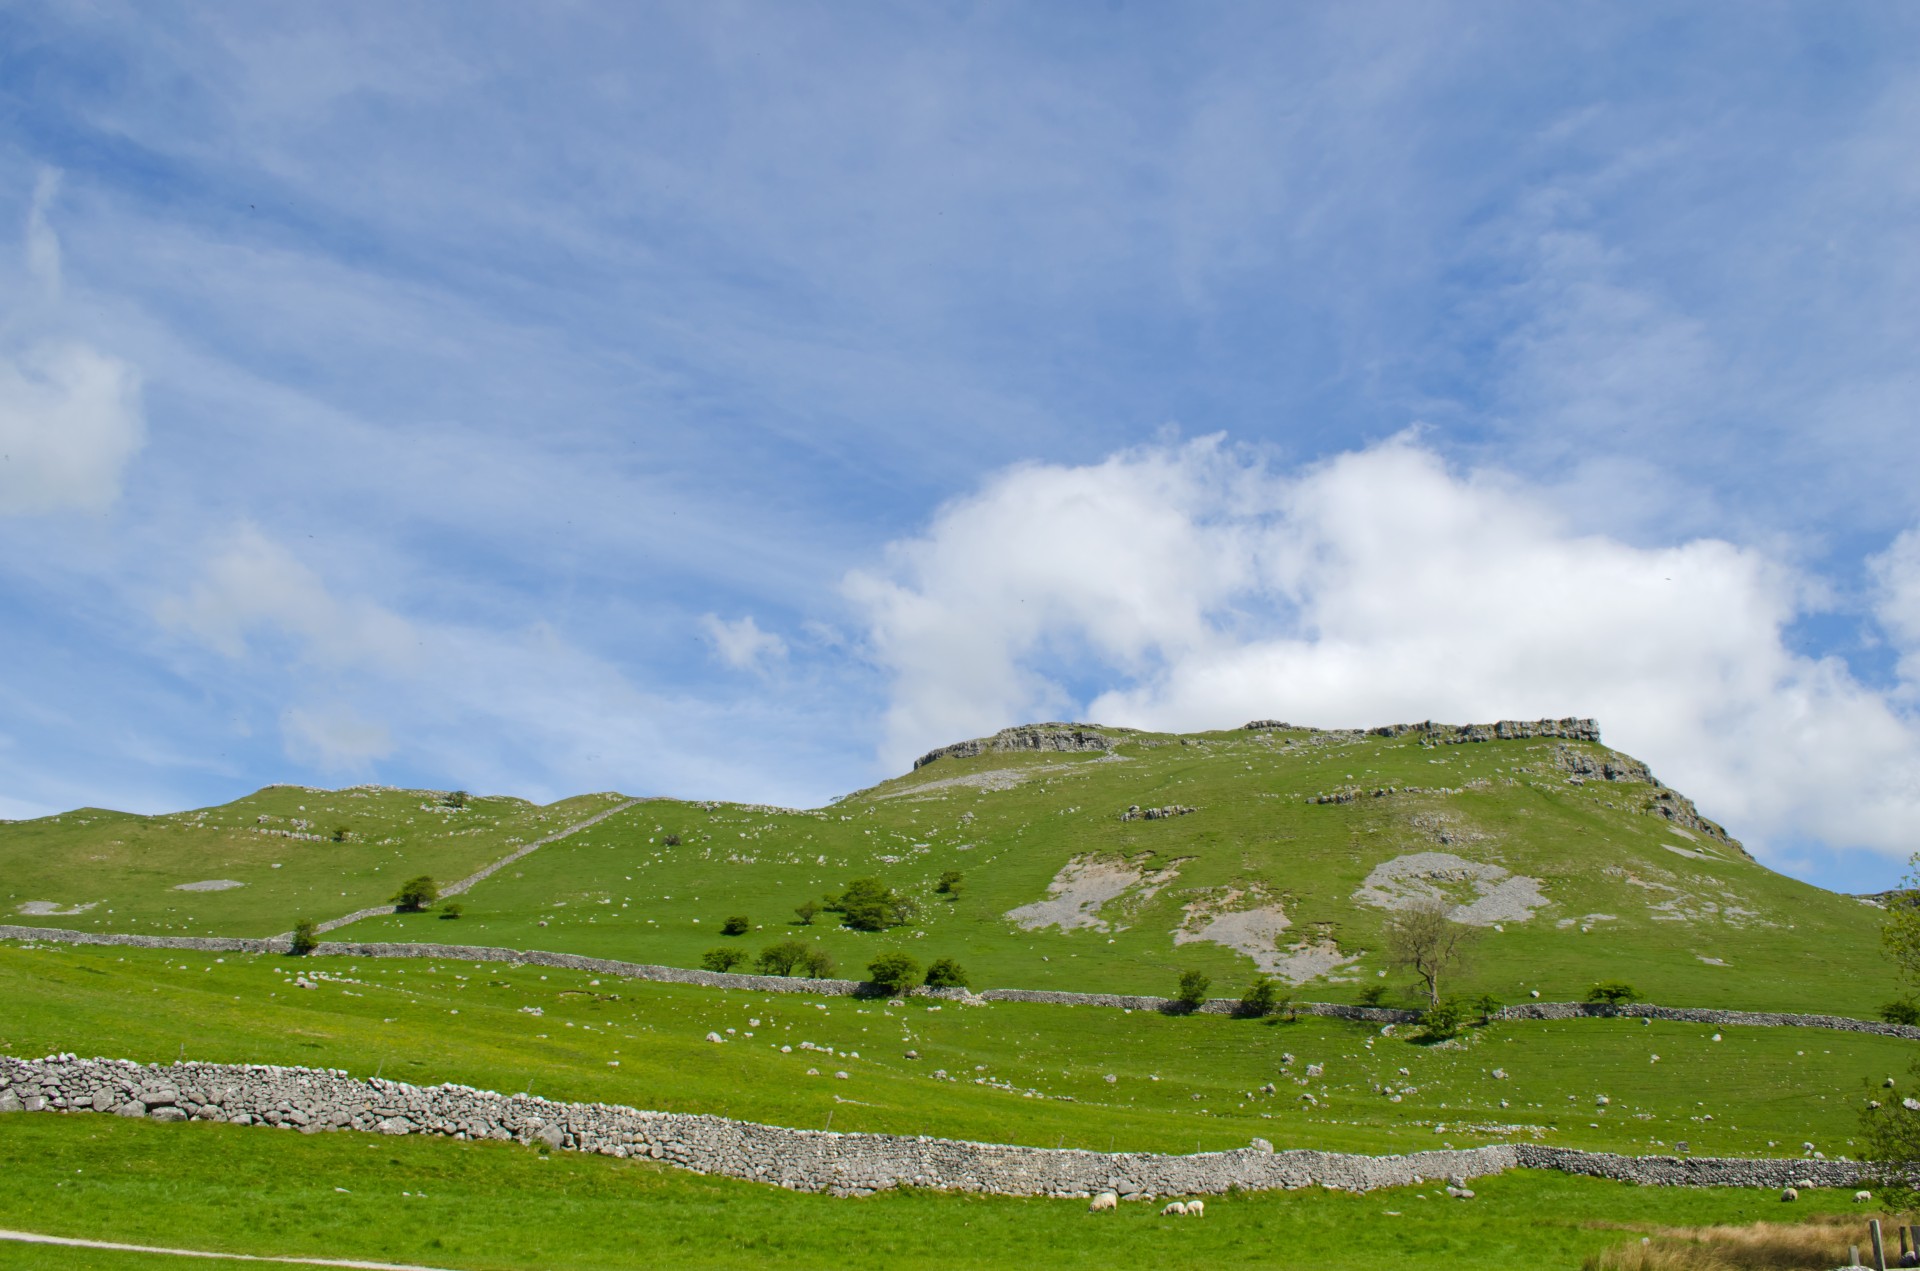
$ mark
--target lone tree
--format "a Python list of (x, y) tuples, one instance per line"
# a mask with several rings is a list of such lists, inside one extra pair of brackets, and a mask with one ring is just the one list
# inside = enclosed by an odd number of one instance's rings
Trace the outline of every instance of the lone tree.
[(1255, 978), (1242, 996), (1238, 1009), (1241, 1015), (1254, 1018), (1262, 1018), (1274, 1014), (1280, 1002), (1280, 993), (1274, 980), (1265, 974)]
[(437, 886), (431, 876), (421, 875), (407, 881), (391, 899), (400, 912), (422, 912), (439, 898)]
[(935, 888), (936, 893), (947, 896), (951, 899), (957, 899), (963, 888), (963, 876), (961, 872), (956, 870), (947, 870), (940, 875)]
[(1211, 983), (1210, 977), (1198, 970), (1190, 970), (1183, 973), (1180, 977), (1174, 998), (1175, 1002), (1189, 1011), (1197, 1009), (1204, 1002)]
[(794, 912), (798, 921), (802, 925), (812, 925), (821, 908), (820, 904), (813, 900), (807, 900), (795, 908)]
[(319, 942), (317, 924), (313, 919), (303, 918), (296, 921), (291, 934), (289, 953), (294, 956), (305, 956), (311, 954), (317, 947)]
[(748, 932), (751, 926), (750, 920), (745, 916), (728, 916), (724, 921), (721, 930), (723, 935), (731, 936), (742, 935)]
[(883, 953), (868, 966), (869, 981), (892, 995), (904, 994), (920, 981), (921, 972), (918, 963), (904, 952)]
[(1607, 981), (1596, 984), (1590, 988), (1586, 996), (1586, 1002), (1603, 1005), (1615, 1010), (1636, 1000), (1638, 996), (1637, 990), (1630, 984), (1623, 981)]
[(1469, 952), (1479, 933), (1477, 929), (1455, 921), (1450, 916), (1451, 906), (1445, 900), (1433, 900), (1390, 913), (1383, 927), (1388, 960), (1392, 965), (1413, 971), (1427, 993), (1429, 1009), (1440, 1007), (1441, 985), (1464, 967)]
[(824, 907), (842, 913), (845, 926), (864, 931), (880, 931), (909, 922), (916, 916), (918, 908), (913, 900), (900, 894), (877, 879), (866, 877), (853, 880), (840, 896), (827, 896)]
[(702, 958), (702, 967), (707, 970), (717, 972), (731, 972), (748, 958), (745, 951), (736, 947), (719, 947), (707, 951)]
[(962, 966), (951, 958), (941, 958), (933, 962), (928, 968), (925, 979), (926, 985), (931, 988), (967, 988), (969, 983), (968, 975)]

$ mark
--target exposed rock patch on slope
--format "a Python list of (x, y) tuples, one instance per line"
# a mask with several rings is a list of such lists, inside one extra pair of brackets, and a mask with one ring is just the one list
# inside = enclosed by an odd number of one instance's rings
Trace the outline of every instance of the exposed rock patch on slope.
[(1090, 724), (1056, 723), (1025, 725), (1004, 729), (988, 738), (968, 740), (930, 751), (915, 761), (915, 770), (943, 758), (964, 758), (990, 753), (1045, 752), (1109, 752), (1118, 740)]
[(1511, 873), (1498, 866), (1473, 862), (1449, 853), (1423, 852), (1400, 856), (1376, 866), (1352, 898), (1359, 903), (1394, 911), (1440, 900), (1454, 905), (1449, 916), (1455, 921), (1477, 926), (1529, 921), (1536, 910), (1550, 903), (1540, 890), (1540, 880)]
[(1008, 911), (1005, 916), (1025, 930), (1090, 928), (1104, 932), (1115, 928), (1100, 913), (1107, 905), (1124, 900), (1133, 907), (1143, 904), (1176, 878), (1181, 861), (1176, 860), (1159, 869), (1145, 869), (1146, 856), (1134, 861), (1089, 855), (1072, 858), (1050, 882), (1048, 898)]
[(1243, 889), (1232, 887), (1211, 889), (1183, 906), (1184, 916), (1181, 926), (1172, 933), (1175, 945), (1199, 942), (1217, 943), (1251, 958), (1263, 973), (1279, 977), (1293, 984), (1302, 984), (1358, 959), (1342, 953), (1337, 944), (1329, 940), (1304, 940), (1283, 948), (1280, 941), (1291, 925), (1280, 904), (1258, 886)]

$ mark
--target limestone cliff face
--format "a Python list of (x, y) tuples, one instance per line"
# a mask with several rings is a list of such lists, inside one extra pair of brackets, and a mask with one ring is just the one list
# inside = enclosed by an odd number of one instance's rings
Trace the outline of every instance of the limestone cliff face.
[(1005, 728), (991, 737), (960, 742), (931, 751), (916, 760), (914, 766), (916, 770), (943, 758), (965, 758), (990, 753), (1033, 752), (1100, 752), (1112, 750), (1117, 739), (1087, 724), (1053, 722)]
[(1256, 731), (1284, 730), (1357, 736), (1399, 737), (1415, 733), (1436, 744), (1449, 744), (1546, 738), (1600, 742), (1600, 729), (1595, 719), (1569, 718), (1526, 721), (1504, 720), (1493, 723), (1455, 725), (1424, 721), (1419, 723), (1383, 725), (1366, 729), (1334, 730), (1309, 728), (1269, 719), (1252, 721), (1242, 726), (1243, 730)]

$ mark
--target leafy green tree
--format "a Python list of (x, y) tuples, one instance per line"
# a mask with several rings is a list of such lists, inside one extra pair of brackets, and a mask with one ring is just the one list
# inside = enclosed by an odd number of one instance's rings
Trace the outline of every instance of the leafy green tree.
[(1362, 988), (1358, 995), (1360, 1004), (1369, 1007), (1381, 1007), (1387, 992), (1386, 986), (1378, 984), (1371, 984)]
[(421, 912), (438, 900), (439, 892), (434, 880), (429, 875), (420, 875), (405, 882), (391, 900), (400, 912)]
[(875, 878), (865, 877), (852, 880), (841, 895), (827, 898), (826, 908), (840, 912), (847, 927), (864, 931), (879, 931), (911, 921), (917, 915), (917, 905), (909, 898), (902, 895)]
[(1206, 996), (1211, 984), (1211, 978), (1198, 970), (1188, 970), (1180, 976), (1174, 999), (1176, 1003), (1190, 1010), (1196, 1009), (1206, 1001)]
[(1890, 1023), (1909, 1026), (1920, 1025), (1920, 1003), (1911, 998), (1892, 1000), (1878, 1009), (1881, 1020)]
[(948, 896), (951, 899), (957, 899), (961, 892), (963, 885), (963, 876), (961, 872), (956, 870), (947, 870), (940, 875), (935, 888), (936, 893)]
[(868, 980), (892, 995), (904, 994), (920, 981), (921, 969), (916, 961), (903, 952), (894, 951), (881, 955), (868, 965)]
[(1256, 1018), (1263, 1018), (1274, 1013), (1280, 996), (1276, 983), (1269, 976), (1261, 975), (1253, 980), (1240, 1000), (1239, 1011), (1241, 1015)]
[(816, 946), (806, 949), (795, 965), (795, 969), (809, 978), (824, 979), (832, 976), (835, 968), (834, 961), (825, 950)]
[(1623, 981), (1608, 981), (1594, 984), (1586, 994), (1586, 1002), (1605, 1005), (1612, 1010), (1637, 1000), (1638, 996), (1637, 990), (1630, 984)]
[(721, 930), (723, 935), (732, 936), (743, 935), (749, 931), (751, 924), (749, 918), (737, 915), (728, 917), (724, 920)]
[(812, 900), (807, 900), (795, 908), (794, 912), (801, 925), (812, 925), (816, 916), (821, 910), (820, 904)]
[[(1867, 1178), (1874, 1184), (1875, 1202), (1895, 1212), (1920, 1209), (1920, 1099), (1902, 1095), (1890, 1077), (1885, 1088), (1868, 1087), (1859, 1116)], [(1893, 1023), (1920, 1022), (1920, 1008), (1914, 1001), (1914, 992), (1920, 989), (1920, 853), (1909, 862), (1914, 869), (1898, 890), (1885, 898), (1886, 914), (1882, 924), (1882, 944), (1908, 994), (1882, 1008), (1882, 1017)], [(1912, 1079), (1920, 1079), (1920, 1061), (1908, 1069)]]
[(701, 964), (704, 969), (716, 972), (731, 972), (748, 959), (745, 951), (736, 947), (718, 947), (708, 951), (703, 955)]
[(968, 988), (969, 980), (963, 967), (951, 958), (942, 958), (934, 961), (928, 968), (925, 979), (926, 985), (931, 988)]
[(810, 952), (807, 946), (795, 940), (787, 940), (770, 945), (762, 950), (757, 960), (757, 967), (762, 973), (785, 976), (791, 976), (807, 958)]
[(1473, 999), (1472, 1005), (1479, 1018), (1479, 1023), (1484, 1026), (1490, 1023), (1492, 1016), (1502, 1008), (1503, 1004), (1498, 999), (1487, 993), (1483, 993)]
[(1450, 998), (1431, 1006), (1422, 1014), (1421, 1021), (1428, 1038), (1445, 1039), (1456, 1035), (1464, 1023), (1467, 1012), (1458, 1000)]
[(296, 921), (291, 934), (289, 953), (295, 956), (306, 956), (314, 952), (320, 942), (317, 924), (313, 919), (303, 918)]
[(1430, 1009), (1440, 1005), (1442, 983), (1464, 968), (1469, 952), (1479, 936), (1478, 929), (1455, 921), (1450, 917), (1451, 906), (1442, 899), (1390, 912), (1383, 926), (1388, 959), (1394, 965), (1414, 972), (1426, 992)]

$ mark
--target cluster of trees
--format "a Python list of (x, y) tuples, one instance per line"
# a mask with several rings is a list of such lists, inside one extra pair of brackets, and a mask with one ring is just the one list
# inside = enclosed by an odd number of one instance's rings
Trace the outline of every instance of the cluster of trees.
[[(964, 968), (951, 958), (938, 959), (923, 971), (915, 960), (901, 951), (881, 954), (868, 965), (868, 981), (895, 995), (923, 983), (934, 988), (968, 987), (969, 980)], [(750, 964), (760, 974), (825, 978), (833, 975), (834, 963), (826, 951), (793, 939), (767, 945)], [(736, 946), (722, 946), (709, 950), (702, 958), (703, 969), (719, 972), (735, 972), (749, 964), (748, 952)]]
[[(808, 899), (792, 910), (799, 925), (811, 926), (822, 912), (841, 914), (843, 925), (854, 930), (876, 932), (911, 923), (919, 914), (919, 902), (875, 878), (864, 877), (851, 880), (840, 893), (829, 893), (818, 900)], [(964, 877), (959, 871), (949, 870), (942, 873), (935, 885), (935, 893), (957, 900), (964, 885)], [(746, 934), (752, 927), (747, 916), (731, 916), (724, 920), (721, 933), (730, 936)]]

